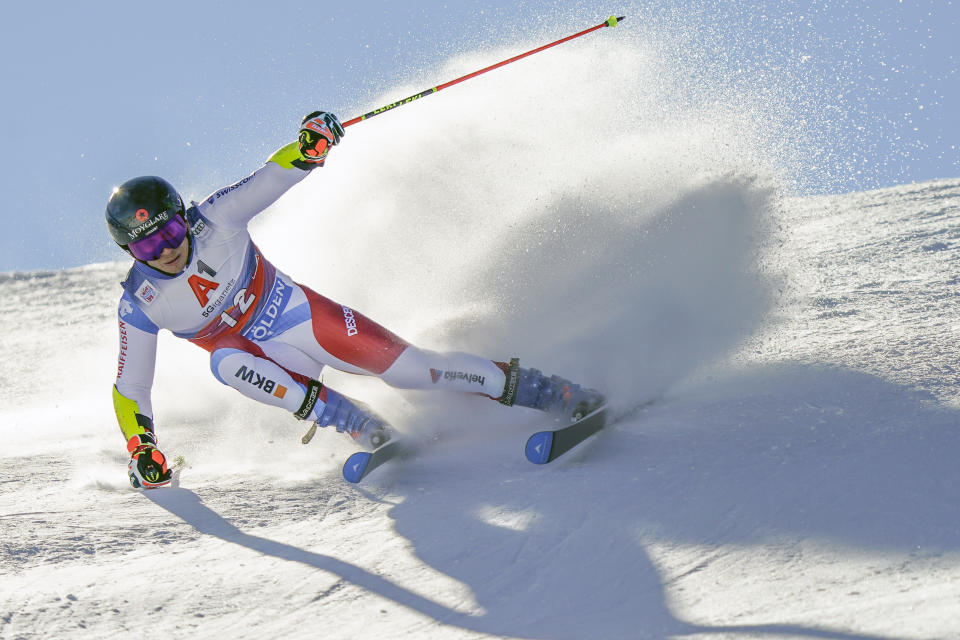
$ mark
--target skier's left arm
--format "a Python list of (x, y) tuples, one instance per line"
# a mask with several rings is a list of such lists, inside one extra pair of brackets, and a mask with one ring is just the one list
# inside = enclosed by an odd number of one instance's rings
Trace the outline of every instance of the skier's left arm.
[(131, 456), (128, 462), (128, 474), (134, 487), (153, 488), (169, 484), (172, 475), (163, 453), (158, 447), (153, 425), (151, 395), (156, 358), (158, 328), (137, 305), (129, 293), (125, 292), (121, 298), (118, 311), (119, 335), (119, 350), (116, 381), (113, 387), (113, 402), (118, 423)]
[(232, 228), (244, 228), (251, 219), (271, 205), (287, 191), (306, 177), (312, 169), (323, 166), (331, 148), (339, 143), (345, 132), (339, 120), (332, 114), (316, 110), (304, 117), (302, 121), (298, 140), (281, 147), (268, 158), (264, 165), (246, 178), (215, 192), (197, 205), (204, 217), (221, 226)]

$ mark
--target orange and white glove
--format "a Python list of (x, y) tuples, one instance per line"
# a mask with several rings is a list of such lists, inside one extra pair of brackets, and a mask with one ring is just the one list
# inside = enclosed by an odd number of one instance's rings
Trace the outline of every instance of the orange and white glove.
[(157, 448), (155, 436), (150, 432), (132, 436), (127, 443), (127, 448), (131, 455), (128, 465), (128, 474), (131, 484), (135, 488), (151, 489), (169, 485), (172, 477), (172, 472), (168, 467), (166, 456)]
[(303, 117), (298, 140), (300, 153), (304, 162), (308, 164), (322, 166), (331, 147), (339, 143), (345, 132), (344, 128), (337, 117), (333, 114), (321, 111), (315, 111)]

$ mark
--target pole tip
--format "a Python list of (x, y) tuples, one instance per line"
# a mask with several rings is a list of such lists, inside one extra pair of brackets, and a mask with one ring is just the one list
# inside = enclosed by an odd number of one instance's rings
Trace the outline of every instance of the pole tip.
[(625, 20), (624, 16), (618, 17), (620, 18), (614, 16), (610, 16), (606, 22), (607, 26), (612, 27), (616, 27), (619, 22)]

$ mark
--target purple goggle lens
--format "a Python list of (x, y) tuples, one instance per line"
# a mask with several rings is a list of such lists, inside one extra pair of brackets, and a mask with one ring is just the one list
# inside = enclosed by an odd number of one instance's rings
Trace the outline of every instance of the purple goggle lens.
[(187, 226), (180, 215), (174, 215), (170, 220), (149, 236), (128, 244), (129, 251), (137, 259), (143, 261), (151, 261), (160, 258), (164, 248), (174, 249), (180, 246), (187, 234)]

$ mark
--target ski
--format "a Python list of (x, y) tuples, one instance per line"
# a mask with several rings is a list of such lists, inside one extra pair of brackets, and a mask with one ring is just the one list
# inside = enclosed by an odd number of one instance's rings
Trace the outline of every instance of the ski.
[(357, 483), (366, 477), (372, 471), (386, 462), (402, 454), (407, 451), (407, 447), (403, 446), (403, 440), (396, 437), (373, 451), (362, 451), (352, 454), (345, 462), (342, 470), (343, 476), (348, 482)]
[(606, 406), (602, 406), (572, 424), (558, 429), (537, 432), (530, 436), (525, 447), (525, 453), (528, 460), (535, 464), (545, 464), (554, 460), (602, 429), (606, 424), (608, 411)]
[(633, 417), (647, 409), (661, 398), (663, 394), (658, 394), (624, 411), (614, 413), (607, 405), (602, 406), (572, 424), (557, 429), (541, 431), (531, 435), (526, 444), (525, 453), (528, 460), (535, 464), (546, 464), (554, 460), (609, 425)]

